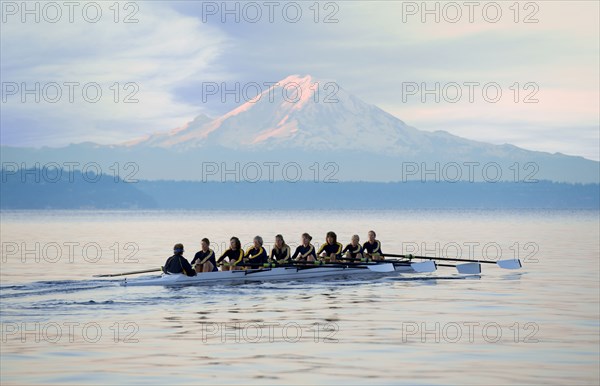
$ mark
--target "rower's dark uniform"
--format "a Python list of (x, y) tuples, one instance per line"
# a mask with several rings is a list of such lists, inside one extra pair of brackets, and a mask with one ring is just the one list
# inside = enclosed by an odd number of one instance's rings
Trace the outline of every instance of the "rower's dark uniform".
[(244, 253), (242, 249), (237, 250), (227, 249), (223, 254), (218, 260), (218, 264), (219, 263), (226, 257), (227, 257), (231, 266), (235, 266), (242, 261), (243, 257), (244, 257)]
[(277, 262), (285, 262), (289, 260), (291, 255), (289, 246), (287, 245), (282, 245), (284, 246), (280, 249), (276, 248), (278, 247), (273, 247), (271, 251), (271, 257), (270, 255), (271, 260), (273, 260)]
[(195, 270), (191, 266), (189, 262), (181, 255), (173, 255), (167, 259), (166, 263), (162, 269), (164, 273), (177, 274), (183, 273), (188, 276), (195, 276), (196, 274)]
[(343, 246), (341, 243), (337, 242), (334, 244), (330, 244), (326, 242), (322, 245), (316, 255), (320, 255), (324, 250), (329, 258), (330, 254), (335, 254), (336, 258), (337, 258), (341, 257)]
[(191, 263), (192, 267), (195, 263), (202, 264), (208, 262), (212, 263), (213, 267), (213, 272), (218, 270), (214, 252), (214, 251), (210, 249), (206, 252), (202, 251), (202, 250), (196, 253)]
[(353, 258), (356, 258), (359, 253), (360, 255), (363, 251), (363, 248), (359, 243), (355, 248), (351, 243), (347, 245), (346, 246), (342, 252), (342, 254), (344, 254), (348, 251), (350, 252), (350, 256)]
[(267, 263), (267, 254), (265, 250), (261, 245), (259, 248), (251, 247), (247, 250), (245, 256), (244, 256), (248, 261), (248, 263), (254, 265), (254, 264), (263, 266), (262, 265), (266, 263)]
[(366, 253), (371, 254), (382, 254), (380, 241), (376, 239), (374, 243), (369, 243), (371, 242), (367, 241), (363, 244), (363, 248)]
[(310, 245), (306, 247), (303, 245), (298, 246), (295, 251), (292, 257), (292, 259), (297, 259), (295, 258), (299, 255), (301, 259), (306, 260), (308, 256), (313, 256), (316, 260), (317, 256), (316, 255), (314, 246), (312, 244), (308, 244)]

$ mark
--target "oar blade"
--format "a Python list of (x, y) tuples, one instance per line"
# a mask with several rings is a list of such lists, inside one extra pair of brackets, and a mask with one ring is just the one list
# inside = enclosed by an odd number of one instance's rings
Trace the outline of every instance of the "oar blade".
[(394, 272), (395, 270), (393, 263), (383, 263), (381, 264), (371, 265), (367, 265), (367, 266), (370, 271), (377, 272)]
[(434, 261), (430, 260), (428, 260), (428, 261), (416, 263), (411, 263), (411, 268), (415, 271), (419, 273), (430, 272), (434, 272), (438, 269)]
[(477, 263), (466, 263), (464, 264), (458, 264), (456, 265), (457, 271), (461, 274), (480, 274), (481, 272), (481, 264)]
[(513, 270), (522, 268), (522, 265), (519, 259), (510, 259), (508, 260), (500, 260), (496, 263), (500, 268)]

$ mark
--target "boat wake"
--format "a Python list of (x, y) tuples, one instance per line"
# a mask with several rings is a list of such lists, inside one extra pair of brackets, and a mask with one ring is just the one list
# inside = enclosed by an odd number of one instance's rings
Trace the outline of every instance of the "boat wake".
[(118, 286), (118, 280), (61, 280), (59, 281), (42, 281), (29, 283), (21, 285), (16, 285), (0, 286), (0, 299), (7, 299), (32, 296), (38, 296), (49, 295), (59, 293), (71, 293), (81, 291), (91, 290), (113, 286)]

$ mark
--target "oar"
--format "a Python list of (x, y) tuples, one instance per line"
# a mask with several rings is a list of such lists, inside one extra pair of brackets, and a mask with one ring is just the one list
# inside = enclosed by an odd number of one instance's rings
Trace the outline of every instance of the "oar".
[(137, 271), (133, 271), (121, 273), (109, 274), (105, 274), (93, 275), (93, 277), (113, 277), (130, 275), (137, 274), (153, 272), (158, 272), (163, 270), (160, 268), (155, 268), (153, 269), (143, 270)]
[[(437, 268), (436, 264), (431, 260), (423, 262), (412, 262), (409, 260), (404, 260), (400, 261), (396, 260), (395, 261), (387, 260), (372, 260), (365, 263), (356, 263), (358, 264), (369, 265), (367, 266), (374, 265), (385, 265), (391, 263), (400, 263), (403, 265), (410, 266), (414, 271), (419, 273), (430, 272), (436, 272)], [(346, 258), (346, 260), (355, 260), (357, 261), (361, 259), (350, 258)]]
[(429, 260), (424, 262), (418, 263), (411, 263), (410, 265), (413, 270), (419, 273), (428, 272), (433, 272), (437, 270), (436, 263), (433, 261)]
[(365, 265), (368, 269), (374, 272), (391, 272), (395, 271), (395, 269), (393, 263), (388, 263), (386, 264)]
[(367, 269), (374, 272), (394, 272), (395, 270), (393, 263), (375, 264), (356, 264), (348, 263), (350, 264), (338, 263), (327, 263), (322, 265), (302, 264), (295, 264), (291, 266), (310, 269), (311, 268), (346, 268), (363, 269)]
[(413, 259), (411, 258), (420, 259), (432, 260), (447, 261), (451, 261), (471, 263), (480, 263), (495, 264), (501, 268), (506, 269), (521, 269), (522, 265), (519, 259), (514, 259), (500, 260), (496, 262), (492, 261), (482, 260), (476, 260), (453, 258), (436, 257), (416, 256), (409, 255), (389, 254), (384, 254), (383, 256), (395, 257), (406, 258)]
[[(343, 265), (347, 266), (356, 267), (367, 267), (371, 270), (377, 272), (390, 272), (395, 271), (394, 264), (397, 261), (374, 260), (376, 261), (371, 260), (367, 262), (358, 262), (361, 259), (346, 258), (346, 260), (351, 260), (357, 261), (354, 263), (345, 263), (341, 262), (331, 263), (325, 264), (330, 266), (333, 264)], [(437, 270), (436, 265), (433, 261), (419, 262), (411, 262), (408, 260), (404, 261), (399, 261), (399, 262), (411, 267), (414, 271), (421, 273), (428, 272), (433, 272)]]
[[(349, 268), (368, 269), (374, 272), (391, 272), (395, 271), (394, 264), (389, 262), (385, 262), (374, 264), (364, 263), (360, 264), (346, 263), (342, 263), (334, 262), (336, 263), (313, 264), (301, 262), (293, 262), (295, 263), (287, 264), (277, 265), (265, 267), (266, 268), (283, 268), (288, 267), (311, 268)], [(236, 266), (244, 266), (254, 268), (260, 268), (264, 266), (256, 264), (247, 264), (239, 264)]]
[[(474, 262), (473, 263), (457, 264), (446, 264), (436, 263), (434, 267), (449, 267), (456, 268), (459, 273), (464, 274), (481, 274), (481, 264)], [(392, 262), (395, 264), (399, 264), (413, 267), (414, 270), (418, 272), (432, 272), (436, 269), (426, 269), (430, 267), (423, 264), (430, 264), (435, 260), (429, 260), (425, 262), (417, 263), (415, 262), (411, 263), (407, 260), (386, 260), (383, 262)], [(419, 265), (424, 265), (425, 268), (419, 267)]]
[(464, 274), (477, 274), (475, 275), (481, 274), (481, 264), (474, 262), (475, 263), (455, 264), (457, 265), (449, 264), (437, 264), (438, 266), (447, 267), (451, 267), (456, 268), (459, 273)]

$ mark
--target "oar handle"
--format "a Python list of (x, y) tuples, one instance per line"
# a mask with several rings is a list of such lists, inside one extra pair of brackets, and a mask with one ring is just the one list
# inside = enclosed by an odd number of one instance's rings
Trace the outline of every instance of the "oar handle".
[(108, 274), (93, 275), (93, 277), (114, 277), (130, 275), (137, 274), (155, 272), (162, 271), (162, 268), (155, 268), (151, 269), (143, 270), (127, 272), (122, 273)]

